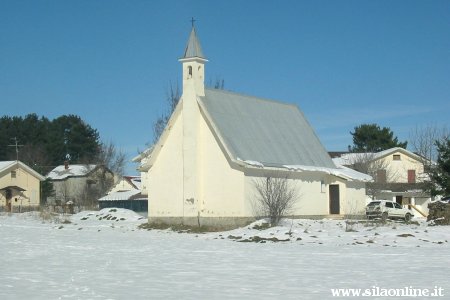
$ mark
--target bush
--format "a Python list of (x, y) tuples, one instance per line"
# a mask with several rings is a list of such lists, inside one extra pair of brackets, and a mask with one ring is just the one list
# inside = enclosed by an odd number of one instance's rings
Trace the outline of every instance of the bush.
[(438, 201), (436, 201), (428, 204), (429, 212), (427, 219), (427, 221), (431, 221), (436, 225), (450, 225), (450, 204), (445, 203)]

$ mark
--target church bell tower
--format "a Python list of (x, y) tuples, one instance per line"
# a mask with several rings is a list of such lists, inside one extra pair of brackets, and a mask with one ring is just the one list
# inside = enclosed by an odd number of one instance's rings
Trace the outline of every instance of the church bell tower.
[(205, 62), (209, 61), (204, 57), (200, 44), (200, 42), (197, 36), (194, 25), (194, 20), (192, 20), (192, 29), (188, 41), (187, 45), (185, 49), (183, 57), (178, 60), (182, 63), (183, 69), (183, 93), (188, 89), (194, 89), (196, 95), (201, 96), (205, 96), (204, 88)]

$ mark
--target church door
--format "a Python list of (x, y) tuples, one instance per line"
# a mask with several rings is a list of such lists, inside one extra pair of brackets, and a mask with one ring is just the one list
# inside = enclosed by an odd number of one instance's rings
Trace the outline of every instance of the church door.
[(340, 200), (339, 185), (329, 185), (329, 210), (330, 214), (340, 214)]

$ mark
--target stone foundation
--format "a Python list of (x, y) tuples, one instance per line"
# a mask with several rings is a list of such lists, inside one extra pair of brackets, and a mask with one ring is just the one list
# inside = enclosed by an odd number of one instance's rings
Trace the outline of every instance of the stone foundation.
[(160, 224), (175, 225), (181, 225), (198, 227), (203, 226), (207, 227), (211, 227), (219, 229), (233, 229), (245, 226), (257, 220), (253, 217), (189, 217), (154, 217), (150, 216), (148, 219), (150, 223)]

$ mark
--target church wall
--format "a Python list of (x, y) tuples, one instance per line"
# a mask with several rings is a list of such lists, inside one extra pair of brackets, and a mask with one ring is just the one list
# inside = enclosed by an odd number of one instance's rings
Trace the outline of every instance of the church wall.
[(339, 184), (340, 188), (340, 215), (365, 215), (366, 197), (365, 183), (358, 181), (349, 181), (339, 178), (333, 176), (329, 176), (333, 178), (331, 184)]
[(244, 175), (237, 165), (232, 168), (224, 153), (220, 147), (215, 137), (208, 126), (203, 116), (201, 116), (200, 125), (200, 151), (198, 160), (200, 173), (199, 192), (201, 202), (199, 208), (202, 217), (247, 217), (244, 205)]
[(340, 199), (340, 214), (361, 214), (365, 206), (365, 184), (361, 182), (353, 182), (344, 180), (337, 177), (316, 172), (284, 172), (260, 169), (246, 169), (245, 185), (246, 211), (248, 215), (254, 214), (256, 198), (255, 181), (264, 180), (266, 176), (275, 177), (287, 177), (289, 187), (295, 189), (298, 196), (298, 200), (292, 211), (292, 215), (297, 216), (302, 216), (317, 217), (329, 215), (329, 184), (335, 184), (339, 185)]
[(255, 182), (264, 181), (266, 177), (280, 177), (287, 178), (289, 188), (295, 189), (297, 197), (297, 201), (292, 210), (292, 215), (301, 216), (307, 215), (316, 216), (328, 214), (328, 191), (321, 192), (321, 181), (324, 177), (320, 173), (306, 172), (297, 172), (279, 171), (259, 169), (246, 169), (245, 187), (246, 207), (247, 214), (255, 214), (255, 205), (257, 208), (257, 193), (255, 187)]
[(153, 165), (148, 172), (147, 178), (148, 202), (149, 200), (148, 211), (149, 221), (152, 222), (152, 218), (157, 217), (163, 218), (168, 217), (183, 217), (183, 162), (182, 143), (183, 133), (182, 129), (183, 119), (183, 114), (181, 113), (175, 121), (159, 154)]

